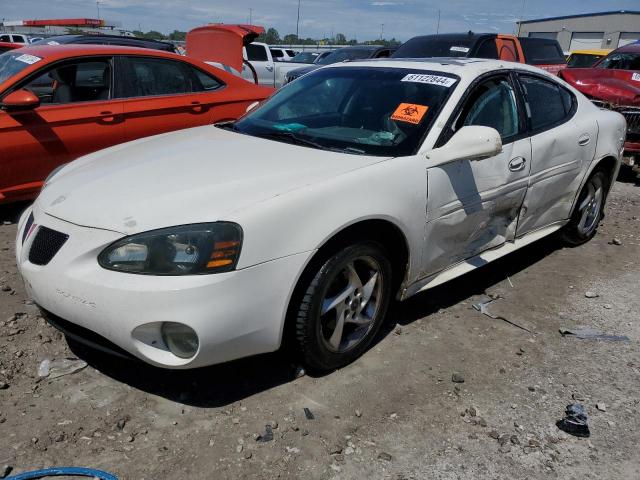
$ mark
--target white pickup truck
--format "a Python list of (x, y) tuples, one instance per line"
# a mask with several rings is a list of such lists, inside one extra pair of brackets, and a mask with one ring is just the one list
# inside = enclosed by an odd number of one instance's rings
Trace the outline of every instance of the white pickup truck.
[[(264, 43), (254, 42), (245, 46), (243, 52), (245, 60), (249, 61), (254, 68), (256, 72), (259, 84), (279, 88), (284, 85), (286, 73), (290, 71), (301, 67), (308, 66), (308, 64), (296, 63), (281, 61), (276, 61), (273, 57), (268, 45)], [(245, 66), (242, 73), (243, 78), (250, 79), (252, 75), (248, 68)]]

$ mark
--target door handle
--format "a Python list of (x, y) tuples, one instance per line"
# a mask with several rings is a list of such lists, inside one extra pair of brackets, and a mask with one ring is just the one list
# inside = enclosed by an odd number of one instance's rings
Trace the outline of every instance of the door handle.
[(266, 64), (268, 65), (265, 65), (266, 70), (270, 72), (272, 72), (274, 68), (274, 66), (272, 65)]
[(509, 170), (513, 172), (515, 172), (520, 171), (524, 169), (526, 165), (526, 159), (523, 157), (516, 157), (509, 162)]
[(579, 146), (587, 146), (590, 142), (591, 138), (590, 135), (585, 133), (586, 134), (581, 135), (579, 138), (578, 142)]
[(191, 108), (193, 112), (199, 113), (203, 111), (204, 110), (204, 106), (198, 101), (194, 101), (192, 102), (191, 103)]
[(104, 111), (99, 113), (102, 116), (101, 121), (110, 123), (114, 122), (116, 118), (112, 111)]

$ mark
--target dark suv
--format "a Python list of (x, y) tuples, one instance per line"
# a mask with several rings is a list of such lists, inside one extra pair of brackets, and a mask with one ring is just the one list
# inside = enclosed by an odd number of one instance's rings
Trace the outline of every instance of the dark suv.
[(59, 36), (53, 36), (33, 43), (36, 45), (78, 44), (91, 44), (112, 45), (136, 47), (146, 48), (176, 53), (175, 46), (171, 43), (148, 39), (113, 35), (63, 35)]

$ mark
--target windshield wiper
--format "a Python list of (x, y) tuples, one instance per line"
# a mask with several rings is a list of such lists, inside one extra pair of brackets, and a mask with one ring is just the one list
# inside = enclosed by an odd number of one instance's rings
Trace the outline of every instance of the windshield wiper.
[(300, 137), (296, 135), (292, 132), (274, 132), (256, 135), (257, 136), (262, 138), (278, 140), (284, 140), (290, 143), (302, 146), (306, 146), (317, 149), (326, 150), (327, 148), (315, 142)]

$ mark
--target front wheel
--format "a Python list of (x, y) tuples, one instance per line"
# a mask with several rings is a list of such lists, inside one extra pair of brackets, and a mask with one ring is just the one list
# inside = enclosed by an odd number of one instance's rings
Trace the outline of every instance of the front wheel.
[(296, 309), (296, 343), (306, 365), (311, 368), (320, 371), (328, 371), (347, 365), (365, 352), (380, 328), (388, 307), (392, 290), (392, 267), (387, 255), (383, 248), (376, 243), (367, 242), (352, 245), (334, 254), (323, 263), (307, 285), (302, 285), (305, 293)]
[(604, 206), (606, 199), (608, 187), (608, 180), (605, 172), (600, 170), (593, 173), (584, 186), (578, 198), (577, 206), (569, 222), (562, 231), (562, 237), (564, 241), (570, 245), (580, 245), (590, 240), (596, 233), (600, 222), (603, 217)]

